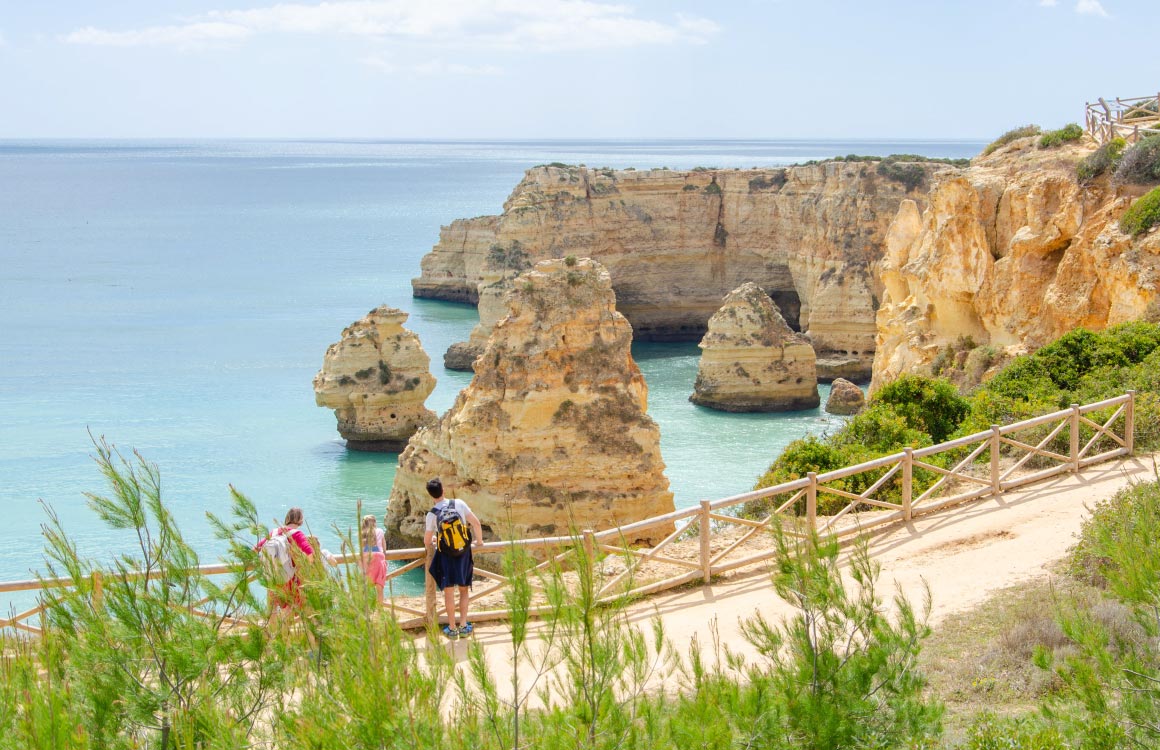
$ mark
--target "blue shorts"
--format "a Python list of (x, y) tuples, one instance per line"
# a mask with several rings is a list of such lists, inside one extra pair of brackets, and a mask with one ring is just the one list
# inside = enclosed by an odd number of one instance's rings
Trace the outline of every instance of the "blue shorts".
[(429, 569), (430, 573), (440, 591), (448, 587), (462, 586), (471, 587), (474, 569), (472, 552), (469, 548), (462, 556), (456, 558), (436, 552)]

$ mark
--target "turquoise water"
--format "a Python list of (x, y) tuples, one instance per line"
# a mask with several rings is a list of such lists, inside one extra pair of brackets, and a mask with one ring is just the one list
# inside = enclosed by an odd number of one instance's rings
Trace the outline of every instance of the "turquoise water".
[[(393, 477), (395, 455), (348, 453), (338, 439), (332, 412), (314, 406), (311, 379), (342, 328), (384, 302), (408, 310), (440, 381), (428, 404), (441, 413), (470, 378), (441, 368), (446, 346), (466, 338), (477, 317), (472, 307), (411, 299), (409, 282), (442, 226), (459, 217), (496, 213), (527, 167), (553, 161), (618, 167), (771, 166), (848, 153), (972, 156), (983, 144), (963, 142), (660, 141), (656, 142), (216, 142), (0, 141), (0, 506), (6, 517), (6, 544), (0, 547), (0, 581), (28, 577), (41, 566), (42, 499), (59, 513), (82, 551), (101, 557), (122, 549), (128, 539), (101, 526), (87, 509), (83, 492), (105, 490), (91, 457), (90, 431), (159, 464), (166, 499), (207, 561), (217, 554), (204, 513), (227, 510), (229, 482), (254, 499), (264, 519), (280, 518), (289, 504), (300, 504), (324, 546), (337, 547), (335, 528), (352, 524), (358, 503), (381, 515)], [(650, 388), (650, 411), (661, 427), (663, 453), (679, 506), (744, 491), (788, 440), (832, 427), (835, 421), (817, 412), (782, 415), (726, 415), (688, 404), (696, 367), (696, 345), (645, 345), (635, 349)]]

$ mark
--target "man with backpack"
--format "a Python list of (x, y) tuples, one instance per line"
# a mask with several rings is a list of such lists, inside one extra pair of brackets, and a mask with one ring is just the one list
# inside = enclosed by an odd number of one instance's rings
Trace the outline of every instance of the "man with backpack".
[[(442, 632), (452, 640), (473, 633), (473, 625), (467, 620), (473, 574), (473, 546), (482, 546), (482, 528), (479, 520), (463, 500), (444, 497), (443, 485), (437, 477), (427, 482), (426, 488), (435, 504), (425, 517), (424, 546), (435, 551), (429, 571), (437, 586), (444, 594), (448, 622)], [(458, 623), (456, 618), (455, 589), (459, 592)]]

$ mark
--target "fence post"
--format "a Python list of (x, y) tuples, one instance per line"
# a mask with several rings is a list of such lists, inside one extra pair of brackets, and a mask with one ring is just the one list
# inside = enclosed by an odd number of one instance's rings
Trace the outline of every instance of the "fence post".
[(1136, 394), (1135, 390), (1128, 390), (1128, 400), (1125, 406), (1125, 423), (1124, 427), (1125, 433), (1125, 449), (1126, 455), (1134, 455), (1134, 403)]
[(92, 602), (94, 609), (101, 609), (103, 606), (103, 577), (100, 571), (95, 571), (91, 573), (92, 595)]
[(1071, 464), (1071, 471), (1078, 472), (1080, 468), (1079, 446), (1080, 438), (1079, 432), (1080, 422), (1080, 408), (1078, 404), (1073, 403), (1071, 406), (1070, 425), (1069, 456)]
[(1000, 463), (1001, 429), (999, 425), (991, 425), (990, 452), (990, 461), (991, 487), (992, 495), (998, 496), (1002, 491), (1000, 477)]
[(582, 542), (587, 562), (590, 567), (595, 563), (595, 546), (594, 531), (590, 529), (586, 529), (582, 531)]
[(711, 502), (707, 500), (700, 500), (701, 507), (699, 524), (700, 542), (700, 560), (703, 582), (704, 586), (709, 584), (711, 575), (711, 549), (710, 545), (711, 537), (710, 517), (711, 509)]
[(425, 595), (425, 608), (426, 620), (429, 627), (437, 627), (438, 623), (437, 614), (437, 591), (434, 579), (427, 572), (430, 568), (435, 552), (433, 547), (425, 546), (425, 563), (424, 567)]
[(817, 477), (816, 472), (811, 472), (806, 473), (810, 483), (807, 488), (807, 522), (811, 532), (817, 533)]
[(909, 522), (912, 517), (913, 475), (913, 448), (909, 447), (903, 447), (902, 471), (903, 475), (902, 482), (902, 508), (904, 521)]

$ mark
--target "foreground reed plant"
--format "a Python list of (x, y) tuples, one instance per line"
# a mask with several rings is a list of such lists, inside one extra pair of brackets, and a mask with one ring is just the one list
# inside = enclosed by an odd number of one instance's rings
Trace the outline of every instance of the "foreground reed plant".
[(137, 547), (102, 566), (81, 557), (54, 515), (45, 526), (49, 572), (70, 578), (74, 586), (47, 591), (45, 637), (7, 642), (0, 665), (0, 747), (103, 748), (298, 748), (356, 750), (376, 748), (585, 749), (695, 747), (841, 748), (898, 747), (938, 735), (940, 706), (924, 697), (915, 659), (927, 632), (923, 617), (900, 595), (889, 613), (873, 592), (879, 574), (862, 546), (853, 552), (846, 582), (835, 541), (779, 537), (771, 589), (795, 607), (797, 614), (777, 624), (756, 616), (742, 627), (744, 643), (722, 643), (714, 627), (680, 658), (658, 618), (643, 621), (631, 598), (602, 594), (610, 566), (578, 541), (557, 565), (540, 565), (513, 549), (506, 557), (508, 621), (502, 659), (488, 659), (480, 642), (444, 643), (433, 633), (425, 640), (401, 630), (359, 572), (306, 567), (302, 616), (291, 629), (269, 634), (263, 626), (254, 572), (262, 573), (252, 542), (259, 529), (252, 503), (234, 490), (232, 520), (211, 519), (216, 535), (229, 547), (227, 583), (213, 585), (197, 568), (198, 560), (162, 501), (158, 469), (138, 456), (128, 459), (100, 440), (95, 457), (112, 491), (89, 499), (100, 519), (137, 539)]

